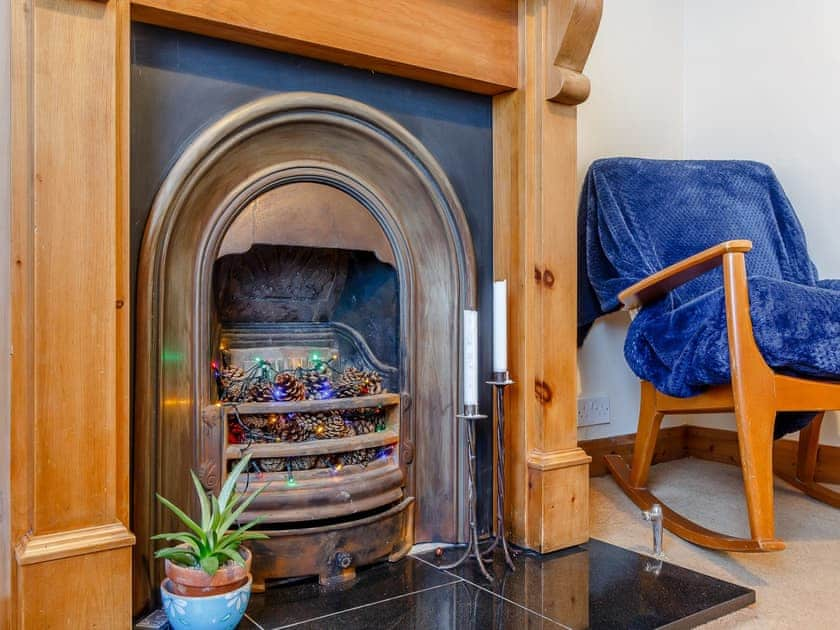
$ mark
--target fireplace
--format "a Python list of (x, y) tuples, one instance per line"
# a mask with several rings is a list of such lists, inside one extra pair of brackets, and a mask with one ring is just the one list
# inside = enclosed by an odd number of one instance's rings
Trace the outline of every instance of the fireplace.
[(148, 535), (174, 526), (153, 501), (155, 491), (179, 503), (191, 500), (188, 471), (195, 468), (207, 491), (217, 490), (235, 461), (251, 452), (253, 466), (238, 482), (241, 489), (270, 484), (246, 516), (260, 516), (270, 539), (255, 544), (255, 580), (316, 574), (324, 583), (351, 577), (356, 566), (405, 554), (415, 540), (462, 540), (465, 504), (463, 434), (453, 418), (460, 401), (461, 312), (476, 305), (476, 270), (470, 232), (460, 203), (441, 167), (419, 140), (383, 112), (348, 98), (316, 93), (289, 93), (264, 97), (230, 111), (191, 140), (167, 174), (155, 198), (145, 228), (137, 279), (137, 314), (135, 467), (146, 472), (135, 476), (135, 525), (140, 563), (155, 581)]
[(406, 473), (413, 456), (410, 437), (401, 435), (399, 292), (395, 258), (387, 237), (368, 210), (348, 194), (327, 185), (304, 182), (275, 187), (256, 198), (242, 210), (225, 233), (213, 269), (211, 348), (218, 348), (211, 365), (218, 401), (203, 410), (202, 461), (199, 474), (208, 489), (216, 491), (233, 464), (246, 454), (253, 456), (251, 467), (239, 483), (239, 492), (268, 485), (242, 519), (260, 518), (270, 540), (253, 542), (255, 586), (262, 589), (265, 578), (317, 573), (324, 584), (352, 578), (355, 565), (402, 557), (413, 542), (413, 497), (405, 494)]

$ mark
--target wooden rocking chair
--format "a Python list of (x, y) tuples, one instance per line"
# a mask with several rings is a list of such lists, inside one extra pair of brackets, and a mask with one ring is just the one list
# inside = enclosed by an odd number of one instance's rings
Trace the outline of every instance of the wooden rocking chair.
[[(619, 298), (625, 309), (632, 310), (659, 298), (676, 287), (722, 264), (724, 282), (729, 350), (732, 379), (729, 385), (718, 386), (692, 398), (677, 398), (660, 393), (650, 382), (642, 381), (638, 430), (630, 469), (619, 455), (606, 455), (606, 463), (621, 488), (641, 509), (648, 510), (655, 502), (663, 506), (663, 527), (686, 540), (707, 548), (730, 551), (774, 551), (784, 549), (785, 544), (775, 536), (774, 512), (773, 437), (776, 414), (780, 411), (815, 411), (816, 417), (800, 434), (796, 473), (792, 474), (778, 472), (779, 476), (811, 497), (840, 508), (840, 494), (815, 482), (814, 478), (821, 422), (825, 411), (840, 409), (840, 383), (810, 380), (778, 374), (769, 367), (760, 353), (753, 334), (744, 254), (752, 249), (752, 241), (734, 240), (721, 243), (652, 275), (621, 292)], [(739, 448), (751, 534), (751, 538), (738, 538), (706, 529), (666, 507), (646, 487), (660, 425), (664, 415), (735, 411)]]

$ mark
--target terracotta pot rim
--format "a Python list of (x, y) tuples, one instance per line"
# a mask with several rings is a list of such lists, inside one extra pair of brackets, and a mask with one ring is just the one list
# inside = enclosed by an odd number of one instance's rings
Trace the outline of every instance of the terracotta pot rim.
[(230, 593), (245, 589), (250, 590), (253, 582), (253, 577), (251, 573), (248, 573), (247, 580), (244, 584), (231, 591), (228, 591), (220, 593), (211, 593), (204, 595), (181, 595), (167, 585), (173, 581), (168, 577), (164, 578), (161, 583), (161, 588), (165, 590), (170, 596), (188, 600), (199, 600), (214, 597), (219, 597), (230, 596)]
[(165, 576), (175, 584), (190, 588), (207, 588), (211, 589), (222, 588), (243, 580), (250, 574), (252, 555), (248, 548), (243, 546), (238, 549), (246, 564), (241, 566), (230, 560), (219, 568), (214, 574), (209, 575), (201, 568), (183, 566), (165, 558)]

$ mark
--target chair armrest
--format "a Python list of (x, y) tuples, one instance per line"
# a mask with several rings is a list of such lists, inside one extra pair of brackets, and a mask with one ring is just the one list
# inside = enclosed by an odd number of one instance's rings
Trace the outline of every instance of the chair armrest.
[(619, 293), (618, 298), (626, 310), (638, 308), (661, 297), (673, 289), (707, 272), (720, 265), (726, 253), (744, 253), (752, 250), (752, 242), (748, 240), (729, 240), (721, 243), (672, 265), (638, 282)]

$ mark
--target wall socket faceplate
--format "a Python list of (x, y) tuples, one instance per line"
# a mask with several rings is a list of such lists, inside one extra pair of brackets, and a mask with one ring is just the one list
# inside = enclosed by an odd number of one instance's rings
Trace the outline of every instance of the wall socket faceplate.
[(577, 426), (580, 427), (607, 424), (611, 421), (609, 396), (591, 396), (589, 397), (580, 397), (577, 401)]

